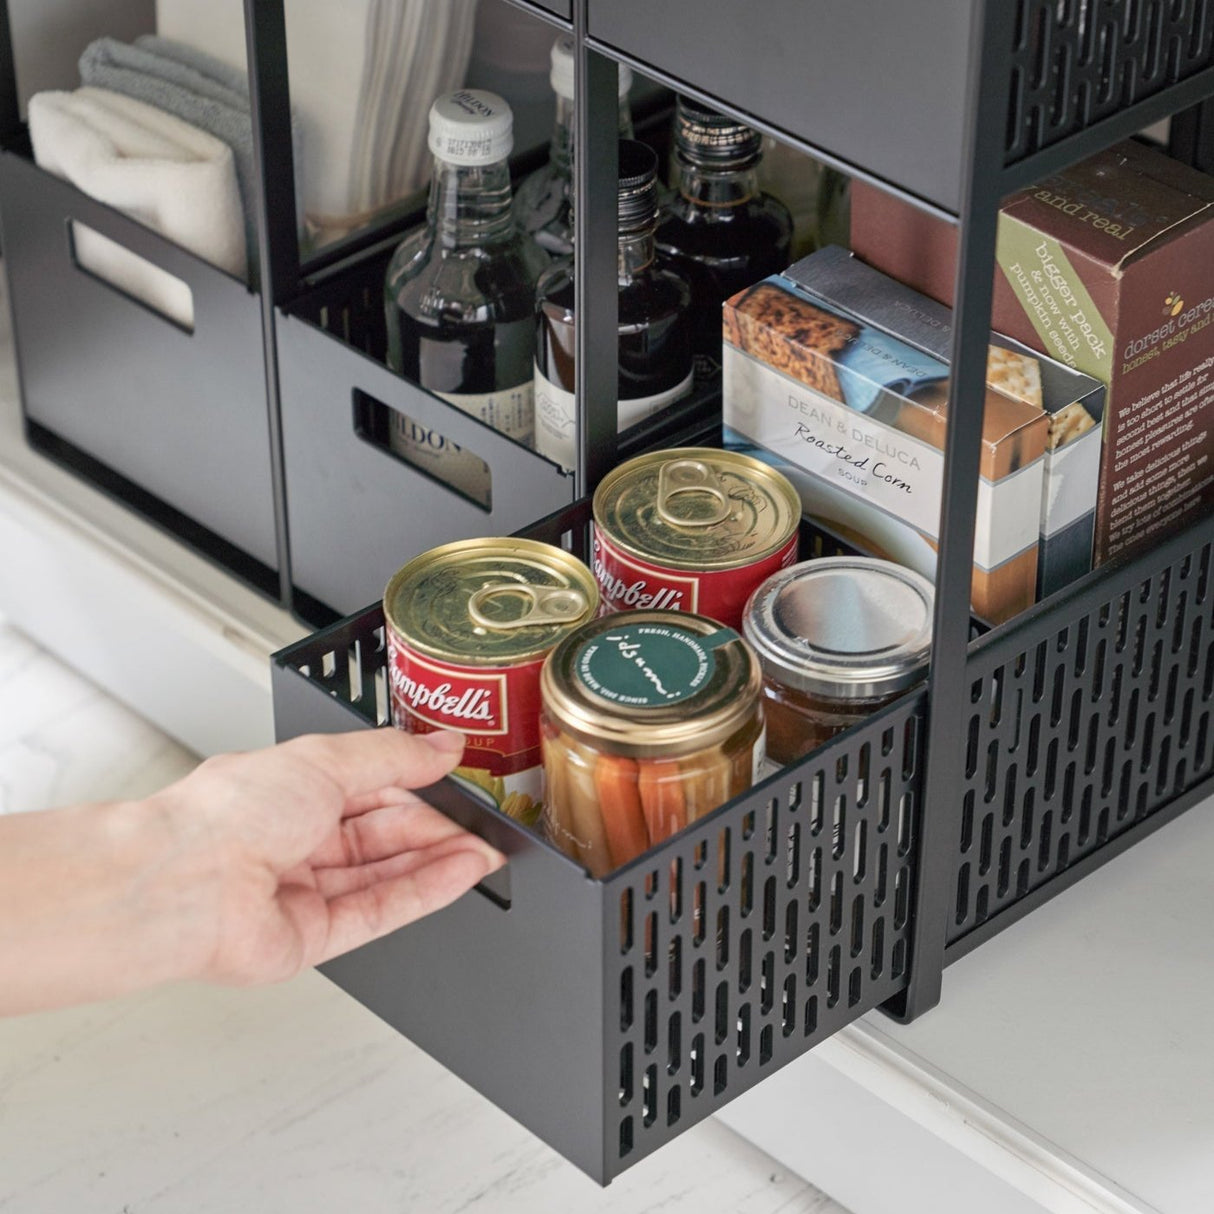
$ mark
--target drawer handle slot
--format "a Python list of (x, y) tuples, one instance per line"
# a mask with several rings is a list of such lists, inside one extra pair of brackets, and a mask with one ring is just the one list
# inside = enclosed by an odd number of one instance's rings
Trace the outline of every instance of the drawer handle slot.
[(426, 428), (403, 412), (358, 389), (353, 389), (354, 429), (358, 437), (487, 512), (492, 509), (492, 472), (488, 463), (469, 448), (453, 443), (437, 430)]
[(512, 903), (510, 868), (508, 863), (493, 873), (491, 873), (474, 887), (475, 891), (480, 894), (502, 910), (509, 911)]
[(187, 334), (193, 334), (195, 327), (194, 294), (187, 283), (112, 239), (79, 221), (69, 218), (67, 225), (69, 256), (75, 268), (127, 299), (146, 308)]

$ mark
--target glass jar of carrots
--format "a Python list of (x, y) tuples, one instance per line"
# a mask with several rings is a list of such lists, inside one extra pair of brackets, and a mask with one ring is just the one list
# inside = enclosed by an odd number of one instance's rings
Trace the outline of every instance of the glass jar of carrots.
[(706, 617), (683, 612), (645, 611), (614, 614), (588, 622), (571, 632), (548, 656), (541, 675), (545, 821), (548, 838), (597, 877), (605, 875), (752, 786), (764, 757), (764, 737), (759, 660), (740, 634)]

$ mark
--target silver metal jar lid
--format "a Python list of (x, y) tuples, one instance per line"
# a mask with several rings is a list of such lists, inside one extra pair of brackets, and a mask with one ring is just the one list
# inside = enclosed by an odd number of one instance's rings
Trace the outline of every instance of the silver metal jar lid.
[(921, 679), (930, 656), (934, 587), (926, 577), (891, 562), (865, 557), (832, 557), (803, 562), (773, 574), (758, 587), (749, 600), (743, 620), (743, 633), (758, 653), (765, 675), (790, 688), (812, 695), (845, 700), (880, 698), (905, 689)]

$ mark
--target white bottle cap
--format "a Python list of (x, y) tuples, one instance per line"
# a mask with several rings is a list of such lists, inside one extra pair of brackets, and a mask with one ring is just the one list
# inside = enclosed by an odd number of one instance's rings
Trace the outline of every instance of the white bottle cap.
[[(550, 82), (555, 94), (568, 100), (573, 100), (575, 95), (574, 76), (574, 41), (571, 35), (563, 35), (554, 42), (551, 51), (551, 61)], [(618, 70), (619, 80), (618, 92), (622, 99), (629, 91), (633, 81), (633, 73), (626, 65), (620, 65)]]
[(458, 166), (485, 165), (507, 159), (513, 147), (512, 125), (513, 120), (511, 108), (501, 97), (489, 91), (476, 89), (463, 89), (437, 98), (430, 109), (429, 122), (429, 149), (438, 158)]

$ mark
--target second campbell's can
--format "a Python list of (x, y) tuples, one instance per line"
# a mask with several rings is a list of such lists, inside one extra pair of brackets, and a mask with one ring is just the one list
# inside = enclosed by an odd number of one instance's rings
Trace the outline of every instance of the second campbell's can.
[(661, 610), (699, 613), (739, 630), (744, 606), (751, 592), (771, 574), (796, 562), (801, 503), (796, 489), (780, 472), (748, 456), (710, 448), (682, 448), (645, 454), (622, 464), (601, 481), (593, 500), (593, 567), (605, 611)]
[(394, 575), (385, 590), (384, 609), (392, 720), (397, 727), (416, 734), (449, 727), (468, 736), (463, 761), (455, 774), (481, 787), (504, 813), (532, 826), (541, 810), (542, 766), (539, 722), (541, 665), (550, 650), (577, 625), (596, 616), (599, 595), (591, 572), (569, 553), (549, 545), (525, 539), (495, 538), (460, 541), (435, 548), (414, 558)]

